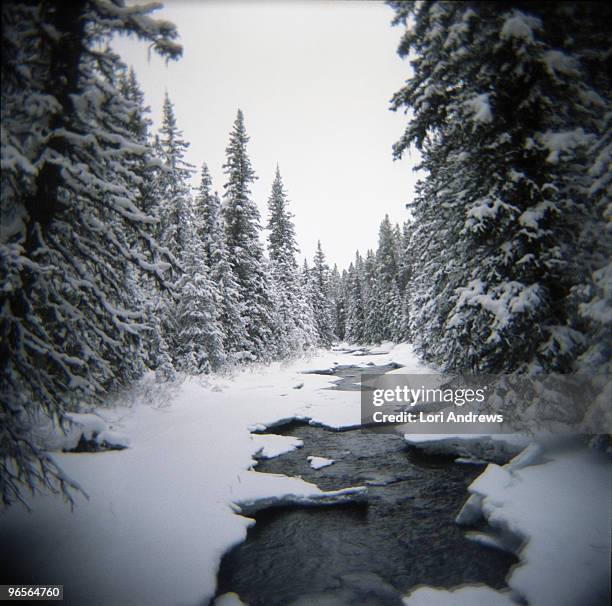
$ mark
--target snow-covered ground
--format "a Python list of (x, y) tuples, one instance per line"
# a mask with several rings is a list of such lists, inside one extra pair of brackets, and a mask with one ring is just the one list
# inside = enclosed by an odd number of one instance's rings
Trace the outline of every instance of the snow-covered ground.
[[(218, 565), (225, 550), (244, 540), (254, 511), (274, 503), (332, 503), (366, 498), (367, 488), (358, 487), (327, 493), (298, 478), (253, 472), (254, 455), (270, 457), (302, 446), (298, 439), (260, 433), (286, 419), (303, 419), (334, 428), (357, 426), (360, 421), (360, 392), (327, 390), (334, 376), (302, 374), (302, 370), (331, 368), (336, 364), (399, 363), (405, 373), (432, 372), (419, 364), (409, 345), (381, 346), (374, 355), (322, 351), (310, 359), (244, 370), (232, 377), (190, 378), (159, 395), (146, 379), (120, 406), (76, 418), (90, 433), (105, 436), (107, 442), (129, 445), (128, 449), (95, 453), (58, 453), (54, 455), (66, 473), (82, 485), (90, 499), (79, 498), (73, 513), (58, 497), (38, 496), (31, 500), (32, 513), (15, 507), (0, 516), (0, 543), (18, 547), (46, 583), (63, 583), (67, 598), (74, 597), (73, 603), (124, 605), (202, 604), (214, 594)], [(485, 587), (457, 588), (453, 592), (421, 587), (405, 598), (405, 604), (510, 604), (513, 597), (524, 596), (532, 606), (567, 605), (599, 580), (609, 560), (610, 466), (591, 452), (578, 447), (562, 448), (557, 444), (543, 452), (532, 447), (509, 466), (490, 465), (470, 488), (472, 494), (462, 516), (485, 516), (493, 534), (467, 537), (516, 549), (522, 561), (511, 573), (509, 584), (515, 594), (495, 592)], [(468, 440), (436, 436), (421, 436), (421, 447), (456, 452), (461, 458), (491, 458), (491, 452), (519, 452), (528, 442), (511, 439), (501, 444), (471, 435)], [(240, 604), (237, 597), (228, 595), (217, 604)], [(71, 432), (65, 445), (75, 446), (75, 433)], [(416, 446), (420, 436), (407, 436)]]
[[(422, 369), (408, 345), (388, 346), (389, 354), (368, 356), (322, 351), (310, 359), (245, 370), (230, 378), (218, 376), (186, 380), (159, 400), (152, 389), (139, 389), (146, 397), (130, 394), (129, 405), (97, 411), (97, 416), (76, 417), (90, 430), (119, 436), (129, 449), (94, 453), (58, 453), (54, 455), (64, 471), (84, 488), (90, 499), (79, 498), (73, 513), (60, 498), (40, 495), (31, 500), (31, 514), (15, 506), (0, 516), (0, 543), (18, 545), (32, 567), (49, 583), (64, 583), (66, 599), (75, 595), (77, 603), (114, 605), (200, 604), (215, 593), (217, 568), (225, 550), (244, 540), (252, 519), (237, 514), (234, 503), (242, 503), (245, 511), (252, 512), (270, 503), (303, 501), (327, 503), (363, 498), (364, 488), (325, 495), (314, 485), (299, 479), (251, 471), (256, 452), (269, 457), (300, 446), (295, 440), (250, 433), (249, 429), (273, 425), (284, 419), (299, 418), (336, 428), (360, 424), (360, 393), (326, 389), (335, 377), (301, 373), (307, 369), (331, 368), (336, 364), (383, 364), (392, 360), (406, 365), (407, 371)], [(75, 432), (70, 432), (65, 445), (75, 446)]]

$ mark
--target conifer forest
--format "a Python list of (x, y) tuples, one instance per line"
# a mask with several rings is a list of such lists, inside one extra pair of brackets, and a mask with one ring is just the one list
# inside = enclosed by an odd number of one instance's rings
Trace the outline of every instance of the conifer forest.
[[(29, 587), (60, 586), (67, 604), (258, 606), (479, 604), (549, 606), (609, 604), (612, 302), (612, 9), (604, 2), (387, 1), (290, 3), (178, 2), (140, 4), (131, 0), (6, 0), (2, 6), (0, 313), (0, 533), (2, 599), (25, 599)], [(379, 161), (416, 178), (397, 203), (387, 202), (386, 182), (351, 164), (339, 130), (333, 165), (324, 176), (309, 146), (317, 142), (296, 140), (300, 122), (354, 110), (348, 75), (345, 98), (316, 105), (295, 105), (288, 125), (267, 136), (259, 115), (295, 81), (248, 93), (253, 81), (240, 72), (245, 100), (233, 99), (223, 150), (182, 107), (189, 102), (163, 81), (191, 55), (207, 66), (238, 56), (237, 71), (259, 43), (240, 37), (237, 23), (250, 11), (254, 32), (267, 17), (269, 42), (295, 27), (265, 71), (281, 69), (287, 39), (304, 45), (304, 62), (336, 62), (317, 45), (350, 59), (354, 38), (367, 54), (379, 36), (396, 48), (402, 76), (386, 91), (373, 74), (388, 70), (384, 62), (359, 65), (366, 88), (379, 86), (383, 102), (374, 110), (399, 125)], [(399, 423), (381, 433), (365, 433), (363, 406), (369, 371), (381, 380), (472, 376), (495, 377), (495, 412), (521, 416), (520, 430), (409, 429)], [(364, 203), (347, 205), (335, 226), (326, 178), (335, 173), (350, 193), (376, 178), (377, 194), (367, 203), (371, 238), (338, 262), (335, 251), (351, 246)], [(196, 48), (172, 21), (172, 11), (221, 24), (214, 45), (207, 28)], [(120, 49), (125, 39), (166, 65), (153, 85)], [(211, 116), (234, 76), (225, 72), (198, 101), (198, 111)], [(544, 436), (534, 424), (536, 398), (543, 398), (556, 423)], [(579, 389), (546, 390), (546, 376), (583, 380)], [(529, 397), (514, 391), (503, 378), (520, 375), (533, 382)], [(359, 113), (351, 127), (376, 139), (376, 129)], [(300, 173), (322, 199), (303, 199)], [(299, 219), (308, 212), (320, 213), (320, 231)], [(262, 147), (277, 163), (260, 163)], [(161, 101), (152, 111), (150, 87)]]

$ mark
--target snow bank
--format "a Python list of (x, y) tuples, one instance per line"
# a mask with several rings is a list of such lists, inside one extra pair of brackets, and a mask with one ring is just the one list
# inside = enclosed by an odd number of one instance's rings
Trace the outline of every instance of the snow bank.
[(533, 438), (519, 434), (467, 434), (463, 435), (445, 434), (406, 434), (403, 439), (410, 445), (429, 455), (455, 455), (461, 459), (467, 460), (474, 459), (504, 463), (527, 447)]
[[(534, 444), (504, 467), (492, 464), (469, 487), (471, 496), (458, 517), (458, 523), (471, 523), (479, 516), (483, 517), (497, 536), (491, 540), (499, 547), (511, 547), (522, 562), (512, 570), (508, 580), (509, 587), (533, 606), (574, 606), (578, 604), (609, 604), (610, 538), (610, 496), (612, 488), (609, 458), (575, 443), (557, 444), (548, 450)], [(514, 545), (507, 540), (514, 536)]]
[(302, 495), (290, 493), (282, 495), (276, 495), (269, 497), (245, 501), (236, 502), (236, 511), (241, 514), (248, 516), (267, 508), (275, 506), (321, 506), (340, 505), (358, 503), (365, 503), (367, 500), (367, 487), (362, 486), (356, 487), (351, 487), (334, 491), (321, 491), (314, 485), (310, 485), (313, 487), (311, 493)]
[(422, 363), (418, 358), (413, 346), (408, 343), (401, 343), (394, 346), (389, 352), (388, 357), (377, 356), (375, 360), (376, 365), (389, 362), (396, 362), (404, 367), (394, 372), (402, 372), (406, 374), (435, 374), (436, 372)]
[(481, 586), (466, 586), (448, 590), (428, 587), (422, 587), (415, 590), (403, 598), (403, 604), (406, 606), (516, 606), (516, 602), (512, 601), (510, 593), (498, 591), (483, 585)]
[(369, 353), (375, 355), (382, 354), (386, 354), (390, 353), (393, 349), (397, 347), (393, 342), (384, 342), (379, 345), (372, 347), (368, 350)]
[(129, 437), (116, 430), (113, 424), (103, 417), (101, 413), (72, 413), (67, 416), (68, 422), (63, 429), (55, 423), (51, 423), (46, 417), (42, 419), (34, 431), (35, 438), (42, 447), (50, 451), (70, 451), (76, 448), (82, 439), (87, 441), (101, 449), (107, 448), (127, 448), (130, 442)]
[(469, 491), (482, 497), (481, 506), (483, 515), (492, 527), (504, 526), (516, 534), (524, 536), (528, 539), (518, 554), (524, 564), (514, 569), (507, 584), (522, 595), (533, 606), (571, 606), (577, 604), (609, 604), (610, 562), (610, 496), (612, 487), (609, 460), (602, 454), (583, 448), (575, 447), (546, 453), (548, 461), (539, 465), (522, 465), (513, 468), (512, 463), (508, 466), (509, 477), (504, 483), (491, 482), (490, 478), (476, 479)]

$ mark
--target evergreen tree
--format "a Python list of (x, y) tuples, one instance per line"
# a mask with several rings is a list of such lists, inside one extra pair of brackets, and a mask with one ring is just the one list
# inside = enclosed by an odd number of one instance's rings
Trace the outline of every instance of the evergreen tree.
[(224, 336), (220, 326), (218, 310), (220, 306), (219, 295), (209, 275), (209, 269), (202, 257), (202, 243), (197, 234), (199, 225), (194, 225), (188, 238), (187, 249), (184, 255), (184, 272), (177, 284), (177, 290), (180, 296), (176, 311), (176, 351), (177, 367), (190, 374), (201, 374), (220, 368), (225, 361), (224, 346)]
[(130, 67), (126, 74), (122, 74), (119, 84), (119, 90), (126, 100), (127, 112), (126, 126), (132, 135), (133, 140), (142, 145), (146, 145), (149, 141), (149, 130), (152, 122), (148, 115), (151, 109), (145, 105), (145, 99), (144, 94), (138, 82), (136, 74), (132, 66)]
[(213, 191), (212, 186), (212, 179), (207, 163), (202, 164), (200, 185), (195, 199), (194, 212), (197, 222), (196, 232), (202, 244), (202, 256), (210, 270), (221, 255), (223, 248), (223, 227), (222, 223), (220, 201)]
[(357, 250), (355, 262), (350, 264), (347, 274), (347, 297), (345, 337), (348, 342), (360, 344), (365, 342), (365, 313), (362, 286), (363, 260)]
[(376, 313), (379, 319), (380, 329), (376, 340), (399, 340), (401, 335), (402, 317), (402, 298), (400, 290), (400, 264), (398, 258), (398, 251), (400, 247), (397, 230), (393, 228), (387, 215), (386, 215), (380, 226), (378, 248), (376, 254), (376, 265), (377, 269), (374, 290), (376, 305)]
[(590, 141), (601, 133), (600, 112), (609, 105), (604, 24), (611, 11), (595, 3), (521, 3), (501, 8), (490, 3), (390, 2), (396, 11), (395, 23), (415, 22), (401, 40), (399, 52), (403, 57), (412, 52), (414, 74), (394, 98), (394, 109), (409, 108), (414, 116), (394, 151), (398, 158), (412, 143), (421, 151), (427, 176), (419, 185), (412, 209), (415, 221), (411, 235), (414, 273), (411, 283), (410, 329), (422, 354), (446, 368), (466, 369), (478, 359), (481, 371), (509, 371), (522, 368), (568, 370), (584, 345), (583, 334), (571, 325), (573, 314), (570, 295), (585, 266), (579, 243), (587, 202), (586, 154)]
[(163, 107), (163, 119), (159, 134), (159, 142), (163, 167), (160, 173), (159, 186), (159, 194), (162, 201), (160, 210), (161, 222), (159, 237), (161, 243), (174, 255), (175, 259), (180, 260), (188, 245), (190, 225), (193, 219), (189, 181), (193, 173), (193, 166), (185, 161), (184, 157), (189, 145), (183, 138), (183, 133), (178, 128), (174, 112), (174, 107), (166, 92)]
[(221, 202), (217, 193), (212, 193), (212, 180), (207, 165), (203, 164), (199, 191), (195, 203), (195, 210), (196, 230), (202, 245), (201, 257), (208, 268), (208, 274), (217, 295), (218, 318), (219, 326), (223, 337), (223, 351), (228, 355), (248, 349), (245, 321), (243, 317), (244, 313), (237, 282), (227, 256), (223, 222), (221, 214)]
[[(599, 135), (595, 137), (588, 155), (591, 159), (588, 173), (589, 181), (588, 195), (590, 203), (581, 236), (581, 249), (587, 258), (585, 265), (587, 269), (582, 283), (575, 288), (577, 311), (576, 323), (581, 331), (587, 335), (587, 347), (577, 361), (577, 370), (594, 374), (609, 375), (612, 369), (612, 174), (612, 112), (602, 112)], [(609, 393), (602, 402), (602, 410), (605, 410), (605, 402), (609, 402)], [(608, 82), (606, 99), (612, 97)]]
[(412, 295), (412, 289), (407, 287), (411, 283), (412, 269), (412, 259), (413, 255), (410, 247), (411, 229), (411, 224), (406, 220), (400, 232), (398, 225), (398, 235), (396, 236), (397, 246), (398, 272), (398, 284), (402, 306), (400, 323), (396, 337), (396, 341), (412, 341), (410, 329), (409, 307)]
[(364, 312), (363, 343), (373, 343), (382, 341), (382, 334), (384, 330), (383, 319), (379, 305), (379, 298), (380, 292), (378, 274), (378, 270), (375, 255), (371, 249), (366, 252), (361, 275), (361, 293), (363, 302)]
[(330, 276), (330, 292), (332, 304), (331, 310), (332, 326), (332, 331), (338, 340), (344, 340), (345, 336), (346, 314), (346, 301), (345, 282), (339, 272), (337, 265), (335, 264)]
[(227, 178), (224, 195), (223, 215), (225, 222), (225, 237), (229, 261), (237, 282), (239, 301), (243, 311), (246, 331), (245, 340), (248, 347), (246, 354), (262, 360), (275, 355), (274, 336), (278, 328), (278, 322), (273, 305), (274, 296), (272, 283), (266, 272), (262, 245), (259, 238), (260, 226), (260, 216), (257, 207), (251, 198), (250, 186), (256, 178), (246, 148), (249, 138), (246, 133), (242, 111), (238, 110), (237, 116), (230, 134), (230, 141), (226, 151), (226, 162), (223, 167)]
[[(156, 326), (161, 327), (161, 333), (152, 338), (160, 341), (160, 351), (169, 351), (174, 365), (181, 362), (176, 358), (178, 350), (178, 319), (175, 308), (182, 296), (178, 284), (186, 285), (182, 277), (191, 237), (191, 226), (194, 221), (189, 181), (194, 168), (183, 159), (189, 146), (177, 124), (173, 105), (166, 92), (163, 106), (162, 125), (155, 143), (161, 165), (157, 172), (155, 197), (158, 204), (159, 225), (157, 229), (157, 239), (174, 261), (172, 281), (174, 289), (150, 294), (159, 298), (155, 308), (158, 315)], [(162, 356), (166, 368), (159, 376), (172, 374), (164, 356)]]
[(153, 220), (137, 208), (137, 177), (132, 171), (133, 159), (146, 152), (133, 138), (128, 119), (130, 109), (116, 85), (118, 72), (123, 68), (118, 57), (103, 46), (116, 33), (131, 34), (150, 43), (156, 51), (170, 58), (180, 55), (174, 27), (166, 21), (157, 21), (147, 16), (155, 7), (129, 7), (103, 2), (68, 4), (52, 1), (41, 3), (4, 2), (2, 8), (2, 232), (0, 244), (0, 268), (3, 297), (0, 332), (1, 419), (0, 448), (0, 490), (4, 505), (23, 499), (22, 489), (65, 490), (68, 481), (51, 458), (31, 439), (30, 428), (42, 415), (64, 422), (67, 409), (98, 401), (115, 380), (116, 373), (124, 371), (123, 362), (140, 338), (142, 314), (137, 303), (123, 287), (130, 281), (129, 266), (151, 273), (162, 283), (167, 265), (156, 264), (133, 241), (151, 242), (145, 226)]
[(408, 271), (407, 260), (410, 255), (405, 253), (404, 237), (398, 225), (392, 226), (387, 214), (381, 223), (379, 234), (379, 244), (376, 252), (368, 250), (364, 261), (357, 252), (356, 263), (341, 281), (338, 275), (333, 282), (340, 284), (336, 288), (337, 295), (332, 293), (332, 298), (336, 300), (343, 299), (338, 312), (338, 329), (342, 335), (354, 342), (365, 343), (377, 343), (390, 340), (398, 342), (407, 337), (406, 323), (405, 296)]
[(300, 289), (300, 305), (302, 310), (300, 316), (308, 336), (307, 342), (310, 344), (319, 345), (319, 339), (315, 319), (314, 304), (313, 306), (314, 298), (312, 272), (305, 257), (301, 269), (299, 270), (298, 281)]
[(278, 311), (282, 324), (282, 341), (286, 349), (286, 353), (299, 351), (315, 343), (316, 339), (312, 316), (304, 299), (297, 269), (296, 255), (298, 251), (295, 236), (295, 228), (293, 222), (293, 216), (288, 209), (288, 201), (278, 166), (268, 202), (269, 215), (267, 227), (269, 231), (268, 238), (268, 247), (272, 277), (277, 287), (278, 299)]
[(278, 165), (276, 171), (271, 193), (268, 202), (269, 217), (267, 226), (269, 231), (268, 238), (268, 249), (270, 258), (274, 263), (284, 266), (294, 274), (297, 267), (295, 256), (299, 250), (296, 243), (293, 216), (287, 208), (288, 202)]
[[(159, 231), (159, 216), (161, 204), (160, 192), (158, 187), (160, 176), (160, 162), (157, 155), (161, 156), (161, 145), (158, 137), (155, 146), (151, 142), (149, 129), (152, 123), (148, 116), (150, 109), (145, 104), (144, 94), (139, 86), (134, 69), (130, 68), (119, 80), (119, 90), (126, 100), (127, 111), (127, 127), (134, 141), (145, 148), (145, 153), (128, 160), (136, 180), (135, 203), (139, 209), (156, 221), (146, 226), (148, 239), (140, 243), (143, 252), (151, 254), (155, 258), (159, 257), (157, 250), (157, 238)], [(169, 348), (163, 333), (161, 319), (161, 310), (164, 309), (166, 295), (161, 291), (159, 283), (146, 272), (140, 271), (134, 277), (135, 283), (131, 292), (133, 299), (143, 301), (143, 313), (145, 328), (142, 341), (141, 355), (146, 366), (155, 370), (160, 381), (172, 380), (174, 373)], [(125, 358), (125, 364), (132, 364), (136, 354)], [(133, 237), (130, 243), (134, 244)]]
[(329, 346), (332, 342), (334, 338), (332, 319), (332, 306), (330, 282), (330, 272), (321, 245), (320, 241), (318, 241), (315, 255), (311, 272), (312, 294), (312, 302), (316, 327), (319, 343), (324, 346)]

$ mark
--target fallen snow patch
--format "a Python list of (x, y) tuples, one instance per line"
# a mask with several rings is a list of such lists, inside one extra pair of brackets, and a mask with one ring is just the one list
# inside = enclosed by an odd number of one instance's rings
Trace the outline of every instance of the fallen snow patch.
[(391, 352), (395, 346), (395, 344), (391, 342), (384, 342), (379, 345), (373, 347), (368, 350), (370, 354), (379, 355), (383, 354), (387, 354)]
[(312, 456), (308, 456), (307, 459), (309, 461), (311, 468), (315, 469), (315, 470), (323, 468), (331, 465), (335, 463), (334, 459), (329, 459), (324, 457)]
[(303, 441), (297, 437), (274, 434), (253, 434), (251, 439), (255, 442), (257, 450), (256, 453), (260, 458), (273, 458), (292, 451), (303, 446)]

